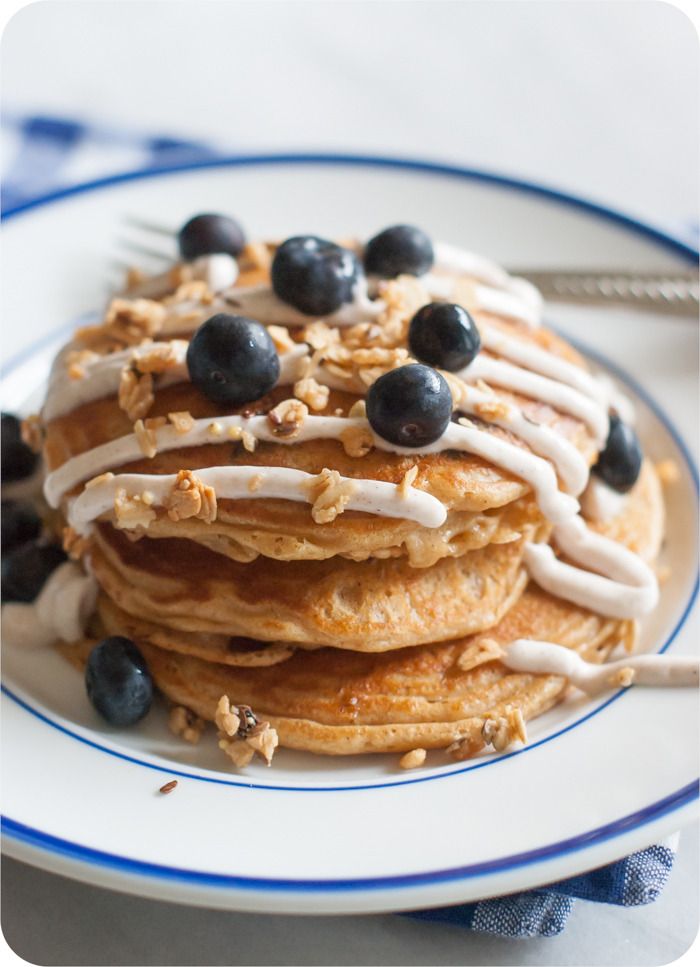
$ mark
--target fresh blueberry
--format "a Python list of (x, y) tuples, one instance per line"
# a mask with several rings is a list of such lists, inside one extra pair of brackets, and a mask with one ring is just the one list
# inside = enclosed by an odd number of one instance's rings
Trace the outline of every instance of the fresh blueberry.
[(416, 227), (408, 225), (395, 225), (384, 230), (372, 238), (366, 245), (364, 259), (366, 273), (392, 279), (401, 274), (422, 275), (429, 271), (434, 261), (434, 252), (431, 240), (426, 233)]
[(67, 559), (65, 553), (57, 545), (46, 545), (36, 542), (20, 545), (2, 559), (2, 597), (5, 602), (16, 602), (29, 603), (35, 600), (46, 581), (54, 570)]
[(461, 305), (446, 303), (430, 303), (419, 309), (414, 316), (410, 324), (408, 337), (410, 349), (415, 357), (424, 363), (452, 372), (460, 370), (469, 365), (480, 350), (480, 337), (478, 329), (471, 315)]
[(423, 447), (435, 441), (442, 435), (450, 421), (453, 409), (452, 397), (447, 383), (442, 375), (430, 367), (419, 364), (410, 364), (390, 371), (382, 376), (371, 386), (366, 399), (367, 416), (371, 426), (377, 434), (389, 442), (406, 447)]
[(135, 724), (145, 716), (151, 707), (153, 695), (153, 682), (145, 660), (133, 641), (125, 637), (114, 636), (102, 640), (90, 653), (86, 667), (85, 680), (88, 697), (96, 710), (108, 723), (117, 726), (127, 726)]
[(41, 520), (35, 509), (30, 503), (10, 500), (2, 502), (1, 539), (2, 553), (5, 554), (21, 544), (31, 541), (38, 537), (41, 530)]
[(2, 476), (5, 482), (10, 482), (26, 478), (32, 474), (37, 465), (39, 458), (24, 442), (21, 437), (21, 422), (14, 414), (2, 413), (1, 420), (1, 442)]
[(245, 245), (246, 241), (243, 229), (234, 219), (220, 214), (199, 214), (190, 219), (178, 232), (178, 246), (182, 260), (191, 261), (201, 256), (219, 253), (226, 253), (236, 257)]
[(232, 405), (239, 405), (259, 399), (275, 385), (280, 373), (279, 357), (268, 331), (258, 322), (248, 318), (220, 313), (207, 320), (196, 332), (189, 345), (186, 359), (191, 380), (209, 400)]
[(271, 268), (272, 287), (279, 298), (305, 314), (312, 316), (323, 316), (335, 312), (342, 304), (352, 301), (354, 288), (360, 273), (360, 267), (356, 256), (353, 252), (327, 240), (314, 236), (296, 236), (286, 240), (276, 251)]
[(609, 431), (605, 447), (601, 452), (593, 469), (609, 486), (621, 493), (625, 493), (631, 489), (638, 479), (643, 459), (641, 445), (633, 428), (623, 422), (617, 415), (610, 414)]

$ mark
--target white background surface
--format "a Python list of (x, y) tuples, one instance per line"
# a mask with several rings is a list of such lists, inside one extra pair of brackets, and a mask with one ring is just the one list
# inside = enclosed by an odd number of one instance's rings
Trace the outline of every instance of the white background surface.
[[(488, 168), (557, 185), (664, 224), (680, 226), (696, 218), (698, 37), (681, 12), (662, 3), (326, 2), (68, 3), (54, 1), (25, 8), (7, 27), (3, 39), (3, 96), (5, 109), (60, 113), (150, 132), (205, 138), (237, 150), (324, 148), (428, 157)], [(295, 921), (181, 909), (91, 889), (7, 862), (4, 871), (3, 926), (6, 937), (25, 958), (38, 963), (170, 964), (265, 963), (459, 963), (662, 964), (681, 954), (697, 931), (697, 836), (683, 837), (680, 856), (664, 898), (650, 908), (625, 911), (579, 903), (565, 934), (556, 940), (508, 942), (476, 937), (458, 929), (385, 917)]]

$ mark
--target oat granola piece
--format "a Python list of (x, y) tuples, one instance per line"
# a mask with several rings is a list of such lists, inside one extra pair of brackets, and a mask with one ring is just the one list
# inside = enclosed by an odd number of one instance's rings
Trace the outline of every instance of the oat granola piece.
[(491, 744), (496, 751), (502, 752), (514, 741), (518, 740), (525, 743), (527, 738), (525, 724), (520, 708), (507, 705), (505, 709), (505, 715), (487, 717), (482, 728), (482, 736), (487, 744)]
[(141, 494), (129, 496), (124, 488), (119, 488), (115, 494), (114, 503), (115, 525), (118, 529), (133, 530), (140, 527), (147, 529), (151, 522), (156, 518), (156, 514), (150, 505), (148, 497), (144, 500)]
[(267, 244), (260, 241), (253, 241), (246, 243), (238, 258), (242, 266), (247, 270), (256, 270), (264, 272), (268, 272), (272, 263), (272, 254)]
[(327, 406), (330, 393), (329, 387), (319, 384), (314, 378), (309, 376), (298, 380), (294, 385), (294, 393), (297, 398), (307, 405), (310, 410), (317, 411), (323, 410)]
[(170, 711), (168, 717), (168, 726), (171, 732), (185, 741), (191, 744), (197, 744), (207, 723), (189, 709), (183, 706), (174, 706)]
[(508, 404), (494, 396), (493, 398), (480, 401), (475, 404), (474, 408), (478, 416), (487, 421), (494, 420), (508, 420), (510, 413), (510, 408)]
[(349, 418), (366, 418), (367, 411), (366, 408), (366, 401), (363, 399), (359, 399), (353, 403), (348, 413)]
[(417, 748), (410, 751), (401, 757), (398, 765), (403, 769), (413, 769), (421, 766), (426, 762), (427, 753), (425, 749), (421, 748)]
[(344, 448), (346, 454), (351, 457), (362, 457), (369, 453), (374, 444), (374, 439), (371, 431), (368, 427), (354, 426), (349, 426), (341, 432), (339, 438)]
[(143, 374), (149, 373), (154, 374), (161, 374), (177, 366), (179, 362), (173, 344), (169, 342), (164, 344), (154, 345), (149, 349), (148, 353), (137, 356), (132, 360), (132, 367), (139, 372)]
[(635, 680), (636, 674), (635, 670), (630, 667), (624, 667), (616, 670), (610, 677), (609, 681), (612, 686), (617, 687), (626, 688), (631, 686)]
[(151, 459), (157, 455), (157, 437), (155, 428), (147, 428), (142, 419), (138, 419), (134, 424), (133, 431), (142, 452), (147, 458)]
[(262, 757), (269, 767), (279, 740), (276, 730), (266, 721), (260, 722), (248, 705), (232, 705), (227, 695), (221, 695), (215, 714), (215, 723), (218, 729), (219, 746), (232, 760), (237, 767), (243, 767), (249, 764), (256, 753)]
[(313, 501), (311, 512), (313, 520), (319, 524), (330, 523), (343, 513), (357, 487), (352, 480), (343, 480), (338, 471), (325, 468), (308, 483)]
[(285, 327), (276, 325), (268, 325), (266, 328), (278, 353), (284, 354), (290, 350), (296, 345), (289, 334), (289, 330)]
[(218, 730), (227, 736), (232, 737), (236, 735), (241, 725), (241, 718), (238, 714), (238, 710), (236, 706), (232, 706), (230, 700), (227, 695), (222, 695), (218, 703), (215, 714), (215, 724)]
[(317, 321), (306, 326), (303, 331), (302, 336), (303, 341), (311, 346), (313, 350), (329, 351), (331, 347), (339, 346), (341, 339), (341, 334), (337, 328), (328, 326), (324, 321)]
[(257, 446), (258, 442), (257, 438), (249, 431), (245, 430), (239, 426), (233, 425), (228, 428), (227, 435), (229, 439), (238, 442), (242, 442), (244, 449), (249, 452), (254, 452)]
[(126, 413), (130, 420), (143, 419), (149, 411), (154, 401), (153, 382), (153, 377), (151, 373), (141, 373), (135, 370), (131, 364), (122, 370), (118, 393), (118, 399), (119, 407)]
[(217, 512), (217, 503), (215, 491), (211, 486), (203, 484), (200, 478), (190, 470), (180, 470), (170, 493), (166, 498), (164, 504), (170, 519), (175, 522), (179, 520), (195, 517), (211, 524), (216, 518)]
[(300, 434), (303, 423), (309, 412), (307, 406), (299, 400), (290, 398), (282, 401), (267, 413), (267, 417), (274, 435), (288, 439), (294, 439)]
[(410, 491), (418, 473), (418, 468), (416, 464), (406, 471), (400, 483), (396, 485), (398, 494), (401, 499), (406, 499), (410, 496)]
[(194, 419), (189, 411), (177, 411), (175, 412), (168, 413), (168, 419), (175, 428), (176, 432), (180, 434), (185, 434), (191, 431), (194, 426)]
[[(146, 338), (152, 338), (161, 330), (166, 313), (165, 307), (157, 301), (142, 298), (132, 299), (115, 298), (111, 301), (104, 321), (102, 325), (102, 334), (112, 338), (127, 345), (138, 345)], [(78, 331), (75, 338), (81, 338)]]

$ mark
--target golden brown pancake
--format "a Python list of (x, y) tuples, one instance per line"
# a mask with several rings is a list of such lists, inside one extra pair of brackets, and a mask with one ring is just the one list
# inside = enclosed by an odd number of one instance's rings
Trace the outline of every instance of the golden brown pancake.
[[(451, 450), (414, 456), (373, 449), (361, 458), (349, 456), (338, 440), (313, 440), (292, 445), (260, 442), (252, 454), (239, 441), (180, 448), (112, 468), (114, 472), (165, 474), (222, 466), (286, 467), (317, 475), (326, 467), (348, 477), (400, 483), (408, 470), (417, 466), (418, 474), (412, 485), (440, 499), (449, 513), (443, 532), (449, 539), (436, 540), (430, 529), (413, 522), (347, 511), (330, 523), (315, 524), (307, 505), (284, 500), (218, 500), (216, 527), (199, 520), (173, 521), (161, 510), (152, 529), (152, 536), (179, 537), (186, 528), (188, 540), (198, 540), (234, 560), (249, 561), (259, 554), (283, 560), (316, 560), (335, 555), (357, 558), (407, 555), (414, 566), (426, 566), (416, 546), (432, 540), (433, 550), (427, 564), (438, 556), (453, 556), (479, 546), (472, 540), (479, 516), (518, 501), (530, 505), (524, 513), (535, 514), (534, 498), (528, 483), (472, 454)], [(44, 456), (49, 470), (56, 470), (69, 458), (133, 432), (133, 424), (114, 396), (81, 405), (70, 413), (47, 422)], [(189, 382), (159, 388), (147, 418), (167, 417), (170, 412), (189, 412), (195, 419), (230, 415), (242, 412), (262, 415), (292, 395), (292, 386), (276, 386), (265, 398), (240, 408), (210, 402)], [(593, 463), (597, 452), (589, 430), (579, 421), (542, 402), (499, 390), (501, 400), (516, 402), (531, 421), (549, 426), (575, 445), (588, 463)], [(582, 360), (556, 336), (510, 328), (526, 341), (542, 343), (573, 362)], [(358, 395), (332, 389), (327, 406), (314, 415), (348, 414)], [(505, 430), (491, 426), (489, 431), (527, 450), (527, 445)]]
[(606, 619), (551, 596), (532, 585), (497, 626), (487, 633), (440, 643), (404, 649), (378, 655), (328, 648), (311, 652), (299, 651), (286, 662), (263, 668), (238, 668), (159, 648), (141, 639), (139, 643), (158, 688), (171, 700), (212, 722), (220, 696), (228, 694), (233, 704), (251, 704), (259, 719), (267, 720), (277, 730), (281, 746), (330, 755), (409, 751), (415, 748), (444, 748), (457, 741), (464, 743), (457, 754), (466, 758), (485, 748), (481, 736), (485, 720), (506, 717), (509, 710), (518, 709), (526, 721), (542, 713), (562, 698), (567, 684), (561, 676), (512, 673), (493, 656), (492, 641), (504, 645), (518, 637), (528, 636), (551, 641), (578, 650), (587, 661), (603, 661), (613, 646), (629, 637), (631, 622)]
[(322, 561), (281, 562), (261, 557), (248, 564), (237, 563), (191, 542), (174, 539), (132, 541), (105, 523), (97, 531), (92, 552), (93, 571), (106, 593), (127, 613), (179, 630), (250, 637), (263, 641), (278, 641), (371, 651), (380, 651), (474, 632), (494, 625), (522, 592), (527, 579), (521, 564), (525, 539), (535, 537), (535, 526), (524, 526), (522, 538), (502, 545), (492, 544), (456, 558), (444, 558), (429, 568), (413, 568), (403, 557), (355, 562), (339, 558)]

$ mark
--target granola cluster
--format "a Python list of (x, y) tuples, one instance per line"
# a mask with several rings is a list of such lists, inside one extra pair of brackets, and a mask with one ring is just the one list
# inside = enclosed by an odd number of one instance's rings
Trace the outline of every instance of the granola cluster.
[(197, 744), (199, 741), (206, 725), (206, 722), (189, 709), (183, 706), (173, 706), (170, 711), (168, 717), (168, 726), (171, 732), (185, 741), (191, 744)]
[(217, 501), (214, 489), (210, 486), (203, 484), (200, 478), (193, 472), (189, 470), (180, 470), (170, 492), (164, 500), (164, 506), (170, 519), (174, 522), (194, 517), (202, 520), (207, 523), (211, 523), (216, 519), (217, 511)]
[(128, 495), (124, 488), (119, 488), (116, 492), (114, 500), (114, 507), (115, 525), (118, 529), (133, 530), (140, 528), (147, 529), (150, 524), (157, 516), (152, 506), (154, 496), (148, 491), (134, 495)]
[(267, 413), (267, 417), (274, 435), (287, 439), (293, 439), (299, 436), (305, 419), (308, 415), (308, 407), (298, 399), (290, 399), (282, 401)]
[(311, 513), (314, 521), (319, 524), (332, 522), (338, 516), (343, 513), (356, 488), (352, 480), (342, 480), (338, 471), (325, 468), (308, 484), (313, 502)]
[(126, 413), (130, 420), (138, 420), (146, 416), (154, 402), (154, 388), (153, 375), (149, 372), (142, 373), (130, 365), (122, 370), (118, 392), (118, 399), (119, 407)]
[(248, 705), (232, 705), (227, 695), (221, 695), (215, 714), (215, 723), (218, 730), (219, 747), (233, 762), (239, 768), (246, 767), (257, 753), (269, 767), (278, 744), (278, 734), (268, 721), (259, 721)]
[(526, 726), (521, 710), (518, 706), (506, 705), (501, 714), (488, 714), (483, 721), (479, 732), (471, 734), (464, 738), (457, 738), (447, 749), (448, 754), (459, 761), (474, 757), (490, 746), (497, 752), (503, 752), (514, 742), (518, 741), (525, 744), (527, 740)]

